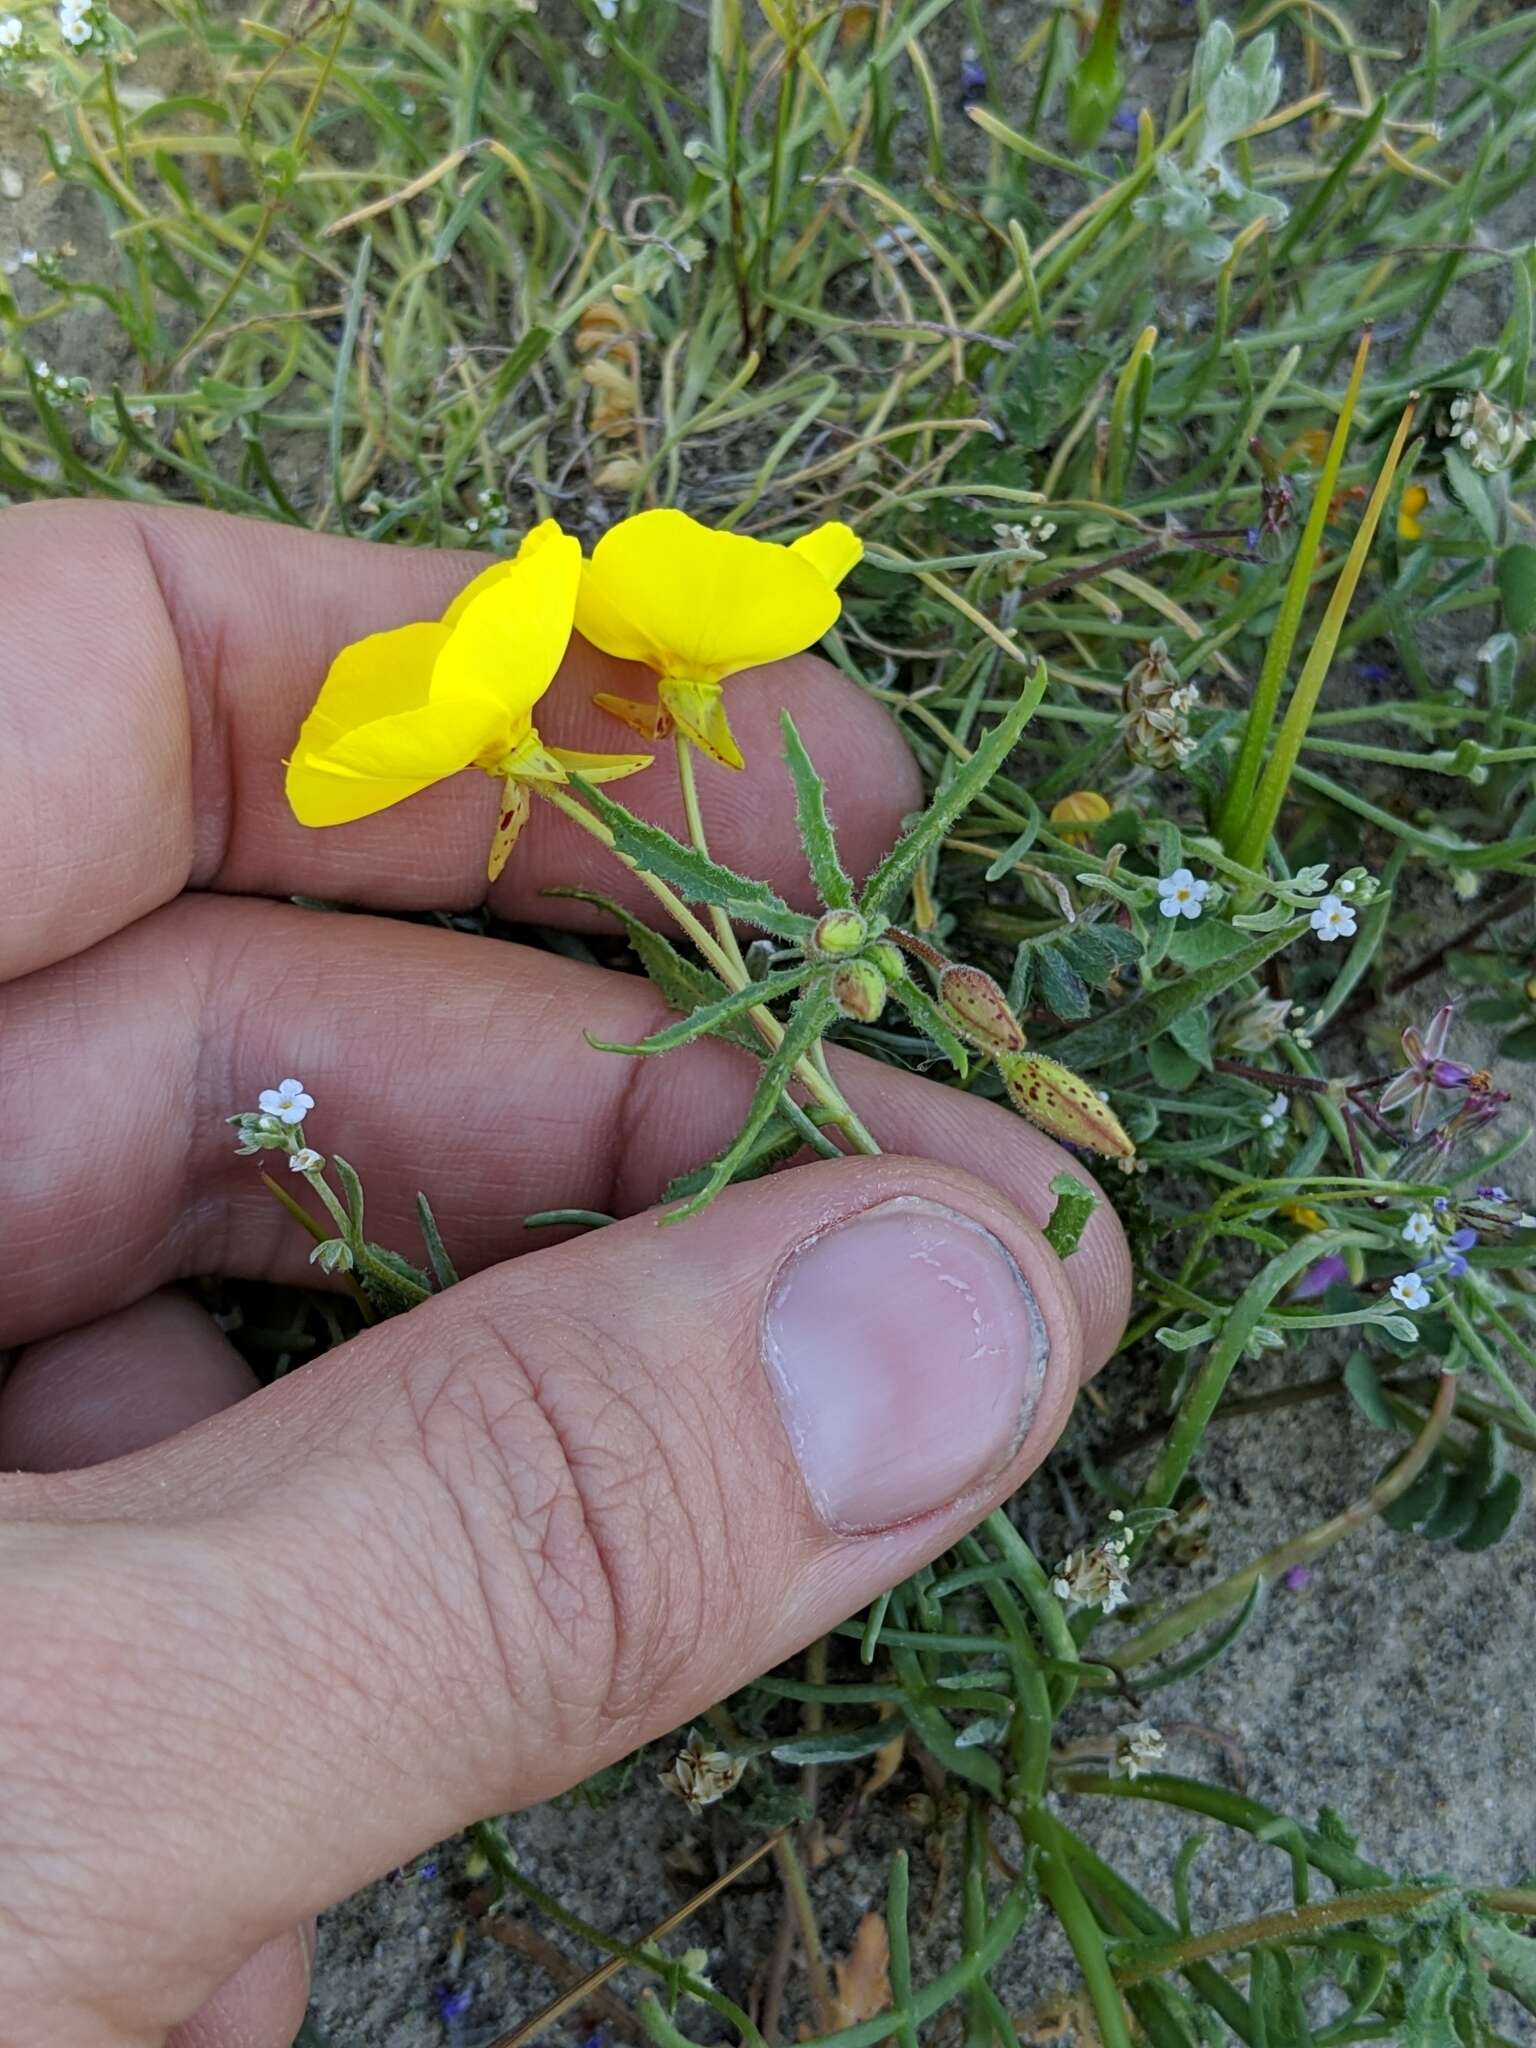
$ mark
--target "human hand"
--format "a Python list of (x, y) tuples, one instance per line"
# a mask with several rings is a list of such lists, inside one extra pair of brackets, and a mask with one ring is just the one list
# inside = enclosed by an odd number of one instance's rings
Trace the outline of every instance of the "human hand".
[[(580, 1034), (635, 1041), (659, 1019), (647, 982), (457, 932), (294, 907), (292, 893), (400, 911), (477, 903), (496, 791), (465, 777), (338, 833), (306, 833), (286, 811), (280, 763), (334, 651), (360, 634), (438, 611), (474, 565), (463, 557), (376, 548), (196, 513), (60, 504), (0, 513), (0, 730), (0, 1346), (19, 1347), (0, 1393), (0, 2034), (4, 2048), (281, 2048), (303, 2017), (311, 1914), (473, 1818), (550, 1796), (787, 1656), (948, 1545), (1037, 1465), (1123, 1324), (1130, 1282), (1119, 1226), (1102, 1206), (1066, 1266), (1039, 1237), (1064, 1154), (1005, 1109), (850, 1055), (835, 1062), (849, 1100), (894, 1154), (804, 1167), (730, 1190), (700, 1218), (660, 1233), (645, 1206), (733, 1134), (753, 1081), (749, 1061), (719, 1041), (644, 1063), (594, 1052)], [(215, 1325), (169, 1285), (200, 1272), (311, 1282), (303, 1240), (231, 1149), (220, 1118), (292, 1072), (367, 1176), (372, 1234), (402, 1242), (423, 1187), (468, 1280), (261, 1392)], [(786, 703), (827, 779), (849, 865), (867, 870), (921, 794), (902, 740), (870, 699), (809, 657), (738, 689), (732, 707), (752, 772), (703, 768), (717, 853), (804, 901), (805, 883), (774, 734)], [(553, 814), (540, 816), (494, 894), (509, 914), (590, 924), (587, 908), (540, 897), (552, 883), (616, 887), (590, 843)], [(625, 685), (625, 667), (576, 648), (552, 694), (567, 744), (607, 744), (591, 690)], [(630, 1219), (525, 1255), (524, 1213), (571, 1203)], [(680, 828), (667, 777), (630, 784), (634, 807)]]

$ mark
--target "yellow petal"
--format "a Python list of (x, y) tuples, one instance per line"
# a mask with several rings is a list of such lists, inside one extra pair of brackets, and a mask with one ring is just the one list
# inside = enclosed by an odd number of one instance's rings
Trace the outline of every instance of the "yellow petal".
[(659, 694), (678, 729), (712, 759), (730, 768), (742, 769), (744, 761), (728, 722), (720, 686), (716, 683), (663, 677), (658, 686)]
[(316, 702), (300, 730), (288, 768), (286, 791), (295, 815), (302, 824), (317, 826), (345, 823), (376, 811), (413, 794), (431, 778), (414, 774), (396, 778), (394, 788), (384, 783), (365, 785), (352, 778), (343, 779), (312, 766), (352, 729), (426, 704), (433, 666), (448, 636), (446, 628), (436, 622), (414, 624), (369, 637), (342, 650), (333, 663)]
[(550, 539), (563, 533), (556, 521), (550, 519), (542, 522), (523, 537), (516, 558), (496, 560), (474, 577), (458, 594), (443, 614), (442, 623), (451, 628), (458, 623), (468, 605), (478, 596), (503, 579), (512, 569), (514, 562), (535, 551)]
[(505, 709), (494, 697), (484, 694), (433, 700), (423, 706), (360, 726), (341, 736), (324, 754), (310, 754), (309, 766), (318, 773), (377, 782), (412, 781), (419, 787), (461, 771), (481, 757), (507, 750)]
[(863, 543), (851, 528), (841, 521), (829, 521), (791, 544), (790, 551), (813, 565), (829, 584), (836, 588), (863, 556)]
[(654, 758), (651, 754), (611, 755), (585, 752), (552, 746), (548, 751), (567, 774), (578, 775), (590, 783), (598, 784), (625, 778), (650, 766)]
[(653, 742), (668, 736), (672, 729), (671, 717), (659, 701), (645, 702), (607, 693), (595, 693), (592, 700), (595, 705), (646, 739)]
[(660, 508), (621, 521), (600, 539), (584, 572), (577, 605), (577, 627), (594, 645), (622, 658), (645, 660), (662, 674), (713, 681), (808, 648), (837, 620), (841, 602), (820, 568), (791, 548), (705, 527), (680, 511)]
[(488, 860), (488, 880), (493, 883), (499, 878), (530, 812), (531, 799), (527, 789), (510, 777), (505, 782), (501, 809)]
[(1397, 531), (1400, 538), (1411, 541), (1422, 537), (1422, 527), (1419, 516), (1424, 510), (1429, 500), (1429, 493), (1423, 486), (1409, 485), (1404, 490), (1401, 497), (1397, 522)]
[(566, 773), (554, 751), (545, 748), (537, 732), (530, 730), (497, 765), (498, 770), (510, 779), (563, 783), (566, 779)]
[(511, 716), (514, 732), (552, 682), (569, 643), (581, 564), (579, 543), (547, 521), (526, 538), (517, 558), (499, 576), (489, 571), (476, 580), (479, 590), (459, 613), (433, 670), (431, 698), (495, 696)]

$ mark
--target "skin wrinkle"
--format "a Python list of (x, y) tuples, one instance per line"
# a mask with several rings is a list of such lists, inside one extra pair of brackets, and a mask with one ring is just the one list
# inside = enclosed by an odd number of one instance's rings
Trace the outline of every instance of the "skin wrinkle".
[[(185, 708), (183, 781), (187, 796), (187, 863), (178, 888), (214, 877), (226, 863), (239, 803), (237, 756), (224, 689), (225, 615), (217, 611), (210, 634), (200, 610), (187, 615), (178, 600), (176, 579), (161, 550), (162, 525), (138, 507), (130, 507), (127, 524), (142, 551), (176, 656), (178, 690)], [(203, 660), (188, 660), (191, 650), (199, 651)]]

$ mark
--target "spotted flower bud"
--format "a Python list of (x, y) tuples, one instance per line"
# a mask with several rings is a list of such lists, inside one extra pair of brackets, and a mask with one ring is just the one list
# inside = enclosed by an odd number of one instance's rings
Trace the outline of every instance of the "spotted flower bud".
[(1135, 1146), (1107, 1104), (1087, 1082), (1056, 1061), (1034, 1053), (1010, 1053), (997, 1055), (998, 1068), (1014, 1106), (1041, 1128), (1065, 1143), (1081, 1146), (1103, 1156), (1119, 1159), (1134, 1158)]
[(812, 949), (818, 953), (837, 956), (853, 955), (861, 952), (869, 938), (868, 925), (859, 912), (850, 908), (828, 910), (818, 922), (812, 934)]
[(839, 964), (831, 974), (830, 989), (841, 1015), (857, 1021), (871, 1023), (878, 1019), (885, 1005), (888, 982), (878, 966), (868, 959), (852, 959)]
[(980, 1050), (1001, 1059), (1005, 1056), (1022, 1054), (1026, 1043), (1024, 1031), (1008, 1004), (1004, 991), (989, 975), (974, 966), (956, 965), (946, 967), (939, 976), (938, 993), (943, 1011), (961, 1035)]

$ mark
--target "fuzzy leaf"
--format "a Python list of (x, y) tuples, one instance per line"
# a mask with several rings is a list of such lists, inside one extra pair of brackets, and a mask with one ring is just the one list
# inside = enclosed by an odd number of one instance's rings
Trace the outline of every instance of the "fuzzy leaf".
[[(804, 1134), (785, 1116), (777, 1112), (756, 1136), (748, 1152), (731, 1173), (731, 1184), (743, 1183), (764, 1175), (803, 1148)], [(663, 1204), (683, 1200), (697, 1193), (707, 1184), (717, 1162), (712, 1160), (673, 1179), (662, 1193)], [(763, 1042), (754, 1038), (760, 1052)]]
[(954, 1066), (961, 1079), (966, 1078), (969, 1070), (969, 1055), (965, 1046), (946, 1020), (941, 1010), (924, 988), (911, 977), (905, 975), (891, 985), (890, 993), (919, 1031), (926, 1035)]
[(1065, 1260), (1076, 1250), (1094, 1212), (1100, 1205), (1100, 1197), (1080, 1179), (1068, 1172), (1054, 1176), (1048, 1187), (1056, 1200), (1042, 1233), (1058, 1258)]
[(867, 882), (859, 906), (867, 918), (892, 912), (924, 859), (935, 848), (1005, 762), (1044, 695), (1049, 674), (1041, 661), (1031, 674), (1015, 704), (977, 746), (969, 759), (935, 796), (928, 809), (894, 847)]
[(851, 1762), (875, 1753), (891, 1743), (900, 1725), (886, 1719), (850, 1728), (836, 1729), (789, 1737), (773, 1746), (770, 1753), (777, 1762), (797, 1765), (812, 1764), (833, 1765)]
[[(573, 889), (554, 889), (545, 893), (590, 903), (618, 920), (648, 977), (670, 1007), (686, 1015), (705, 1005), (716, 1004), (727, 993), (723, 983), (707, 968), (691, 960), (677, 950), (669, 940), (609, 898), (595, 892)], [(761, 1055), (764, 1041), (745, 1017), (715, 1025), (715, 1035)]]
[(744, 877), (680, 841), (662, 828), (640, 819), (576, 775), (571, 783), (613, 835), (617, 852), (637, 868), (662, 880), (690, 902), (719, 907), (734, 919), (758, 926), (783, 938), (800, 941), (808, 937), (814, 921), (792, 910), (767, 884)]
[(1058, 1018), (1069, 1021), (1088, 1018), (1092, 1011), (1086, 983), (1064, 957), (1061, 949), (1047, 945), (1039, 949), (1035, 970), (1035, 987), (1038, 1000)]
[(1470, 1917), (1467, 1926), (1467, 1934), (1470, 1944), (1487, 1963), (1516, 1989), (1517, 1994), (1528, 2007), (1536, 2005), (1536, 1940), (1515, 1931), (1502, 1922), (1480, 1916)]
[(1136, 934), (1116, 924), (1100, 920), (1095, 922), (1082, 921), (1060, 935), (1056, 942), (1061, 955), (1075, 971), (1090, 983), (1100, 983), (1119, 967), (1138, 960), (1145, 949)]
[(1466, 1984), (1467, 1964), (1447, 1929), (1418, 1968), (1410, 1986), (1398, 2036), (1399, 2048), (1463, 2048), (1453, 2017), (1456, 2000)]
[(586, 1034), (593, 1049), (632, 1055), (663, 1053), (682, 1046), (725, 1025), (744, 1019), (752, 1009), (798, 989), (811, 970), (804, 962), (796, 966), (747, 984), (743, 989), (723, 993), (717, 1000), (697, 1007), (692, 1012), (637, 1043), (608, 1042)]
[(459, 1276), (443, 1242), (435, 1216), (425, 1194), (419, 1191), (416, 1198), (418, 1219), (427, 1251), (432, 1275), (440, 1291), (457, 1283)]
[(1089, 1025), (1060, 1044), (1075, 1072), (1099, 1067), (1152, 1041), (1188, 1012), (1211, 1004), (1217, 996), (1262, 965), (1272, 954), (1299, 938), (1307, 927), (1306, 920), (1293, 920), (1277, 933), (1266, 933), (1250, 941), (1238, 952), (1141, 997)]
[(842, 867), (825, 803), (826, 787), (809, 756), (787, 709), (781, 713), (785, 757), (796, 792), (798, 830), (815, 886), (822, 903), (829, 908), (846, 908), (854, 905), (853, 883)]
[(669, 1212), (662, 1220), (669, 1225), (685, 1220), (707, 1206), (735, 1177), (738, 1167), (748, 1163), (758, 1136), (773, 1116), (797, 1063), (821, 1035), (833, 1015), (832, 1004), (819, 985), (803, 992), (789, 1019), (781, 1045), (763, 1062), (762, 1072), (738, 1138), (710, 1166), (703, 1184), (682, 1206)]
[(1343, 1381), (1345, 1388), (1356, 1407), (1373, 1427), (1390, 1431), (1394, 1426), (1394, 1418), (1385, 1400), (1376, 1370), (1368, 1354), (1361, 1349), (1353, 1354), (1344, 1368)]

